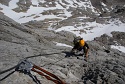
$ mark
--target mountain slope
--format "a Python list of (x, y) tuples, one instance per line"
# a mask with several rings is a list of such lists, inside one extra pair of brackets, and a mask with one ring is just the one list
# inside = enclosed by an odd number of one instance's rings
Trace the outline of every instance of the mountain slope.
[[(55, 55), (53, 54), (51, 56), (51, 53), (56, 53), (62, 54), (61, 53), (60, 49), (64, 49), (66, 48), (61, 48), (56, 47), (54, 42), (52, 41), (56, 41), (60, 42), (58, 38), (59, 36), (62, 42), (66, 40), (67, 38), (61, 35), (57, 33), (57, 34), (51, 31), (44, 30), (34, 29), (34, 28), (30, 26), (30, 28), (23, 25), (21, 25), (18, 23), (17, 23), (8, 17), (7, 17), (1, 13), (0, 14), (0, 27), (1, 25), (0, 32), (0, 67), (0, 71), (6, 70), (7, 69), (13, 66), (17, 65), (18, 62), (22, 59), (26, 57), (31, 56), (32, 59), (29, 60), (41, 66), (49, 65), (47, 64), (52, 63), (58, 60), (63, 58), (65, 56), (59, 56), (59, 59), (56, 54)], [(20, 73), (14, 73), (14, 74), (3, 81), (0, 81), (2, 84), (6, 84), (9, 82), (13, 83), (11, 84), (15, 84), (19, 83), (20, 84), (33, 83), (32, 79), (26, 76), (26, 77), (22, 75), (21, 77), (19, 74)], [(38, 57), (36, 56), (36, 58), (32, 58), (32, 56), (37, 55), (39, 55), (40, 54), (50, 54), (50, 56), (49, 57), (45, 55)], [(4, 76), (8, 74), (9, 73), (5, 73), (0, 76), (0, 79), (4, 77)], [(57, 60), (53, 60), (55, 59), (56, 56), (57, 58)], [(70, 33), (68, 33), (67, 36), (70, 35)], [(21, 81), (24, 79), (26, 81)], [(18, 81), (13, 81), (13, 80), (17, 80)], [(72, 39), (74, 38), (72, 37), (71, 37)], [(68, 40), (67, 44), (69, 42)], [(43, 32), (42, 34), (40, 33)], [(63, 33), (61, 34), (63, 35)], [(51, 84), (51, 82), (49, 83)]]
[[(121, 15), (124, 17), (124, 14), (122, 12), (124, 12), (124, 7), (124, 1), (112, 0), (112, 3), (111, 1), (103, 0), (97, 0), (99, 1), (93, 0), (60, 0), (55, 0), (51, 1), (47, 0), (41, 0), (37, 1), (31, 0), (10, 0), (2, 0), (0, 1), (1, 5), (0, 6), (2, 9), (1, 11), (18, 22), (24, 23), (25, 22), (33, 20), (44, 20), (46, 18), (52, 19), (53, 18), (62, 19), (60, 20), (66, 19), (70, 17), (87, 17), (94, 18), (100, 15), (100, 16), (105, 17), (122, 17), (115, 14), (116, 14), (122, 13)], [(119, 13), (116, 12), (120, 9), (123, 10), (123, 11), (119, 11)], [(14, 16), (12, 15), (16, 15), (16, 17)], [(124, 19), (123, 18), (119, 18), (122, 19)], [(30, 20), (27, 20), (28, 19)]]
[[(0, 32), (1, 30), (0, 38), (1, 36), (0, 43), (0, 58), (1, 56), (0, 63), (0, 72), (5, 70), (14, 66), (22, 59), (26, 57), (30, 57), (29, 58), (28, 60), (45, 69), (53, 73), (67, 83), (72, 84), (85, 84), (83, 83), (90, 84), (101, 84), (105, 83), (118, 84), (124, 84), (125, 80), (125, 65), (125, 57), (124, 53), (114, 49), (111, 49), (108, 45), (104, 43), (104, 44), (98, 41), (89, 41), (88, 43), (90, 47), (89, 57), (88, 62), (85, 62), (83, 56), (69, 56), (69, 53), (71, 49), (70, 47), (56, 46), (56, 43), (64, 43), (68, 45), (71, 45), (74, 36), (72, 33), (66, 32), (57, 32), (57, 33), (43, 29), (35, 28), (31, 26), (27, 27), (16, 22), (0, 13), (0, 27), (1, 25)], [(15, 84), (29, 84), (27, 83), (35, 84), (31, 78), (27, 75), (25, 75), (21, 73), (15, 72), (15, 73), (11, 75), (5, 79), (1, 81), (0, 82), (2, 84), (6, 84), (10, 83)], [(37, 74), (32, 72), (32, 74), (37, 76), (41, 83), (46, 84), (52, 84), (54, 83), (42, 77)], [(0, 73), (0, 79), (7, 75), (10, 72), (1, 75)], [(40, 54), (42, 55), (38, 56), (36, 56)]]
[[(108, 0), (50, 0), (1, 0), (0, 3), (0, 45), (0, 73), (5, 70), (14, 66), (22, 59), (29, 56), (28, 60), (45, 69), (53, 73), (68, 84), (125, 84), (125, 55), (122, 48), (124, 48), (125, 44), (124, 37), (125, 32), (124, 25), (125, 27), (124, 21), (125, 23), (124, 14), (124, 1), (118, 0), (112, 0), (112, 2)], [(88, 62), (84, 61), (84, 56), (69, 56), (73, 43), (72, 43), (74, 35), (80, 35), (86, 40), (90, 47), (89, 56)], [(20, 73), (16, 72), (11, 75), (4, 80), (0, 82), (2, 84), (9, 84), (7, 83), (16, 84), (35, 84), (31, 78), (27, 75)], [(42, 77), (37, 74), (32, 72), (32, 74), (36, 76), (40, 81), (41, 83), (46, 84), (53, 84), (53, 82), (49, 81), (43, 77)], [(0, 74), (0, 79), (7, 75), (9, 73)], [(115, 32), (119, 30), (121, 32)], [(66, 32), (68, 31), (73, 33)]]
[[(105, 33), (109, 35), (113, 31), (125, 31), (124, 29), (125, 23), (124, 25), (125, 20), (124, 16), (125, 14), (124, 9), (125, 11), (124, 2), (125, 1), (112, 0), (112, 3), (111, 1), (103, 0), (97, 0), (99, 1), (93, 0), (56, 0), (52, 1), (48, 0), (41, 0), (37, 1), (31, 0), (20, 0), (14, 1), (16, 0), (12, 0), (7, 2), (6, 3), (10, 5), (6, 5), (5, 3), (6, 2), (1, 1), (0, 8), (1, 6), (1, 12), (18, 22), (21, 23), (26, 23), (27, 21), (27, 24), (35, 27), (40, 28), (48, 29), (56, 31), (60, 31), (62, 30), (69, 31), (77, 35), (83, 36), (82, 37), (86, 40), (92, 40), (96, 37), (98, 37)], [(107, 30), (108, 28), (109, 32), (107, 32)]]

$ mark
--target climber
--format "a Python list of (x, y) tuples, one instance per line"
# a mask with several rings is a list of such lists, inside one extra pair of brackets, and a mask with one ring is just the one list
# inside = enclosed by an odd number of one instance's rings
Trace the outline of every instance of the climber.
[(89, 48), (88, 44), (83, 40), (83, 37), (82, 39), (79, 35), (78, 37), (74, 38), (73, 43), (74, 41), (74, 46), (71, 52), (74, 54), (75, 54), (75, 51), (82, 51), (83, 50), (84, 51), (82, 55), (86, 54), (85, 55), (85, 61), (87, 61)]

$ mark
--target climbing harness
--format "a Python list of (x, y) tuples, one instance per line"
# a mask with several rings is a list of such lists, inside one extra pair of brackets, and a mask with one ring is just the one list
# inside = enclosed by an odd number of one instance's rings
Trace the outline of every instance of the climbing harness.
[[(31, 62), (30, 62), (26, 59), (34, 57), (41, 56), (41, 54), (39, 55), (27, 57), (20, 61), (18, 64), (11, 68), (4, 71), (0, 72), (0, 75), (12, 70), (14, 69), (16, 69), (1, 79), (0, 80), (1, 81), (5, 79), (16, 71), (22, 73), (23, 73), (31, 77), (33, 81), (37, 84), (42, 84), (40, 82), (35, 75), (32, 74), (31, 71), (35, 72), (42, 76), (43, 76), (47, 79), (52, 81), (56, 84), (67, 84), (65, 83), (55, 75), (54, 74), (49, 72), (42, 68), (36, 65)], [(53, 54), (57, 54), (59, 53), (55, 53)], [(46, 55), (50, 55), (52, 54), (48, 54)]]

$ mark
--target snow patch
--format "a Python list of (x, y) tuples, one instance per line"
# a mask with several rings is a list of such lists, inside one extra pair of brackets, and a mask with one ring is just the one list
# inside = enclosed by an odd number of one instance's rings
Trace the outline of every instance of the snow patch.
[(102, 2), (101, 3), (104, 7), (107, 6), (107, 5)]
[(13, 9), (19, 6), (16, 4), (20, 1), (18, 0), (11, 0), (9, 3), (9, 8), (11, 9)]
[[(13, 9), (17, 7), (18, 7), (17, 2), (19, 2), (19, 0), (11, 0), (9, 4), (9, 7), (4, 5), (0, 4), (0, 7), (4, 9), (0, 11), (4, 12), (3, 13), (17, 22), (21, 23), (25, 23), (33, 20), (39, 20), (37, 21), (42, 20), (43, 20), (47, 18), (51, 19), (56, 18), (63, 19), (61, 20), (67, 19), (67, 18), (72, 16), (71, 11), (67, 11), (68, 8), (71, 7), (77, 8), (78, 7), (85, 7), (85, 9), (90, 8), (93, 10), (93, 12), (97, 12), (95, 11), (94, 11), (94, 7), (92, 5), (90, 0), (86, 0), (85, 2), (81, 1), (73, 0), (68, 0), (64, 1), (67, 3), (65, 3), (61, 0), (58, 1), (60, 2), (54, 2), (56, 3), (56, 7), (47, 7), (49, 8), (44, 7), (40, 7), (38, 6), (40, 2), (43, 3), (47, 1), (43, 0), (31, 0), (32, 4), (37, 6), (30, 6), (30, 7), (27, 12), (24, 12), (18, 13), (12, 10)], [(50, 10), (54, 10), (56, 9), (60, 9), (64, 10), (64, 14), (63, 14), (60, 16), (56, 15), (58, 16), (54, 15), (42, 15), (41, 13), (44, 11)], [(66, 8), (62, 8), (64, 7), (62, 5), (66, 6)], [(65, 16), (67, 17), (62, 17)]]
[(0, 7), (4, 9), (2, 10), (1, 10), (5, 15), (11, 18), (17, 22), (21, 23), (25, 23), (33, 20), (39, 20), (37, 21), (42, 20), (49, 18), (48, 19), (58, 18), (61, 19), (65, 19), (67, 18), (57, 16), (55, 15), (42, 15), (41, 13), (45, 11), (50, 10), (60, 9), (64, 10), (64, 14), (66, 17), (70, 17), (71, 16), (71, 12), (69, 12), (65, 9), (57, 2), (54, 3), (56, 3), (56, 7), (48, 7), (50, 8), (42, 7), (38, 7), (39, 3), (40, 2), (46, 2), (41, 0), (39, 1), (33, 0), (32, 0), (32, 4), (35, 5), (37, 5), (37, 7), (31, 6), (30, 7), (27, 12), (22, 12), (18, 13), (12, 10), (13, 9), (17, 7), (18, 7), (16, 3), (20, 1), (18, 0), (11, 0), (9, 4), (9, 7), (4, 5), (0, 4)]
[(111, 45), (111, 48), (116, 49), (120, 51), (125, 53), (125, 47), (123, 46), (117, 46)]
[(63, 31), (68, 31), (73, 33), (77, 36), (80, 36), (84, 38), (84, 39), (89, 41), (94, 40), (95, 37), (99, 37), (104, 34), (106, 34), (110, 36), (111, 38), (112, 36), (111, 32), (114, 31), (125, 32), (125, 27), (124, 29), (125, 25), (125, 24), (120, 21), (116, 20), (114, 21), (110, 21), (109, 24), (101, 24), (94, 22), (88, 22), (87, 21), (86, 26), (81, 26), (77, 27), (73, 26), (64, 26), (56, 30), (55, 31), (55, 32), (59, 32), (65, 30)]
[(73, 79), (80, 79), (78, 78), (70, 71), (69, 70), (68, 75), (69, 77)]
[(33, 5), (37, 5), (38, 7), (39, 2), (36, 0), (31, 0), (31, 1)]
[(66, 44), (55, 42), (53, 43), (56, 43), (56, 46), (61, 46), (73, 48), (72, 46)]

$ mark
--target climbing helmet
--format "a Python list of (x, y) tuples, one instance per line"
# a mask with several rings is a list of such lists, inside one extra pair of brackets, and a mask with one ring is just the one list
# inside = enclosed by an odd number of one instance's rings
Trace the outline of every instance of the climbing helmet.
[(85, 45), (85, 41), (83, 39), (79, 41), (80, 46), (84, 46)]

